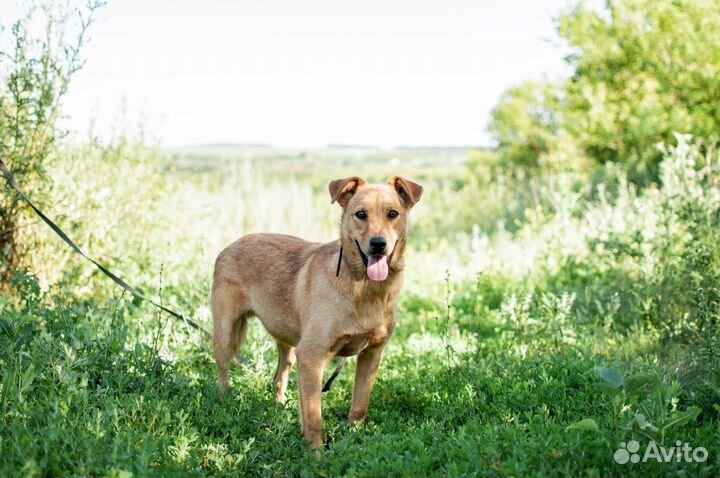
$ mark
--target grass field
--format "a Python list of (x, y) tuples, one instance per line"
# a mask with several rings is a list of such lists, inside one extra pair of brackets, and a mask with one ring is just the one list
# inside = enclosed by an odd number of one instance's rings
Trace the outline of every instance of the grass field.
[[(462, 150), (379, 151), (347, 148), (307, 151), (209, 147), (162, 152), (121, 141), (107, 148), (72, 150), (51, 166), (57, 179), (46, 208), (85, 249), (150, 295), (209, 326), (209, 291), (213, 258), (228, 242), (250, 231), (287, 232), (318, 241), (335, 238), (340, 210), (328, 200), (326, 182), (354, 173), (377, 182), (399, 172), (425, 185), (426, 193), (413, 216), (406, 288), (398, 314), (398, 327), (385, 355), (365, 425), (351, 431), (346, 421), (352, 390), (353, 364), (323, 398), (324, 434), (328, 446), (317, 460), (301, 438), (294, 372), (286, 407), (274, 404), (272, 389), (276, 348), (255, 320), (243, 353), (254, 361), (255, 369), (233, 368), (229, 395), (219, 395), (212, 356), (203, 338), (152, 307), (128, 296), (72, 253), (34, 217), (25, 217), (32, 267), (15, 274), (11, 293), (0, 295), (0, 476), (717, 476), (720, 471), (720, 289), (720, 247), (717, 243), (720, 185), (717, 158), (702, 157), (689, 139), (680, 138), (678, 147), (667, 152), (661, 186), (638, 191), (610, 166), (594, 179), (571, 173), (534, 178), (495, 173), (484, 161), (485, 153)], [(614, 456), (632, 440), (640, 442), (640, 458), (651, 442), (668, 449), (680, 442), (707, 449), (707, 459), (617, 463)]]

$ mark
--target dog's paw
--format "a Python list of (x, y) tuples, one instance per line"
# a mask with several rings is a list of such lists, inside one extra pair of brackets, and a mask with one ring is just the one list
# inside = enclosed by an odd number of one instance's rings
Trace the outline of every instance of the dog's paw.
[(351, 416), (349, 417), (348, 418), (349, 428), (352, 430), (358, 430), (364, 427), (364, 416), (360, 417), (355, 417)]

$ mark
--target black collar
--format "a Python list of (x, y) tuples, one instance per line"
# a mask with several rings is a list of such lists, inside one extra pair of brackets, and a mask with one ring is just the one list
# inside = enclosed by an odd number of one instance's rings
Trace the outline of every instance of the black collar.
[(340, 270), (341, 266), (343, 253), (343, 248), (341, 244), (339, 255), (336, 273), (336, 277), (339, 277)]

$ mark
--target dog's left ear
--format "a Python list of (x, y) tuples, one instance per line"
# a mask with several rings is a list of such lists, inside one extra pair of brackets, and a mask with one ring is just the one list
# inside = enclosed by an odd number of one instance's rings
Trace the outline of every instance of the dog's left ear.
[(388, 184), (396, 190), (406, 208), (409, 209), (413, 207), (421, 198), (423, 191), (423, 187), (400, 176), (396, 176), (391, 178)]
[(331, 181), (328, 186), (331, 199), (331, 204), (337, 201), (343, 208), (347, 206), (348, 203), (357, 190), (359, 188), (366, 184), (364, 180), (356, 176)]

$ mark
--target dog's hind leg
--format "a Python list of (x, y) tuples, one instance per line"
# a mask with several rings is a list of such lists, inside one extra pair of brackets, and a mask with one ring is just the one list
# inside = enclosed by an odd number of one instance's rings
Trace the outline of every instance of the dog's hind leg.
[(214, 353), (219, 375), (220, 388), (226, 388), (229, 378), (228, 374), (231, 361), (242, 345), (246, 336), (249, 317), (251, 313), (245, 295), (236, 285), (221, 281), (213, 284), (212, 296), (213, 338)]
[(277, 341), (278, 355), (278, 364), (275, 376), (276, 398), (276, 403), (284, 404), (286, 400), (286, 393), (289, 375), (292, 368), (296, 361), (295, 348), (279, 341)]

